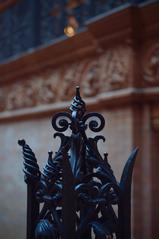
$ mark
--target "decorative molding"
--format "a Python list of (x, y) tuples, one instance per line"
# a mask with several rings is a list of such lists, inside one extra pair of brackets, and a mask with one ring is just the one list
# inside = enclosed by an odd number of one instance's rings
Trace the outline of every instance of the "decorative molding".
[(4, 102), (0, 105), (0, 111), (6, 111), (38, 106), (39, 105), (47, 104), (51, 104), (57, 102), (68, 100), (73, 95), (72, 91), (76, 85), (80, 85), (84, 97), (91, 97), (96, 95), (100, 93), (123, 88), (129, 86), (129, 81), (131, 70), (131, 64), (133, 56), (133, 51), (131, 47), (125, 45), (121, 45), (114, 48), (109, 49), (102, 54), (97, 57), (99, 58), (88, 58), (69, 64), (64, 64), (60, 67), (56, 69), (47, 68), (39, 73), (30, 76), (14, 83), (3, 86), (0, 90), (0, 97)]
[[(97, 96), (88, 98), (85, 98), (85, 102), (87, 103), (87, 107), (89, 111), (108, 109), (112, 108), (117, 107), (117, 108), (125, 106), (129, 106), (133, 104), (143, 104), (147, 102), (157, 102), (158, 104), (159, 94), (159, 87), (153, 87), (142, 89), (134, 88), (130, 87), (130, 88), (116, 90), (98, 94)], [(66, 101), (62, 101), (64, 102), (55, 102), (54, 104), (50, 104), (40, 105), (36, 107), (25, 108), (11, 111), (8, 111), (0, 112), (0, 122), (14, 121), (35, 118), (50, 116), (54, 113), (60, 111), (58, 110), (63, 111), (70, 102)]]

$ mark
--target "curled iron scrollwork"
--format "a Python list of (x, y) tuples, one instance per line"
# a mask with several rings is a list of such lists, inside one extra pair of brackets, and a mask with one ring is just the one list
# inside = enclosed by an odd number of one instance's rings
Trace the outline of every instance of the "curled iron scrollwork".
[(55, 131), (62, 132), (66, 131), (70, 125), (71, 119), (71, 115), (69, 113), (65, 112), (59, 112), (61, 113), (57, 113), (52, 119), (52, 125)]
[(88, 125), (90, 130), (94, 132), (99, 132), (104, 128), (105, 124), (105, 120), (103, 116), (101, 114), (97, 113), (90, 113), (86, 114), (83, 118), (83, 122), (86, 123), (89, 119), (89, 123)]

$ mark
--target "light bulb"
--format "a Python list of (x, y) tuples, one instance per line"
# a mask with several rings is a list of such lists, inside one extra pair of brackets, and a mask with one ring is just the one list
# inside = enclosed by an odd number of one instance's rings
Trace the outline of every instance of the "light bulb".
[(76, 34), (75, 29), (71, 26), (69, 25), (64, 28), (64, 33), (69, 37), (71, 37), (75, 35)]

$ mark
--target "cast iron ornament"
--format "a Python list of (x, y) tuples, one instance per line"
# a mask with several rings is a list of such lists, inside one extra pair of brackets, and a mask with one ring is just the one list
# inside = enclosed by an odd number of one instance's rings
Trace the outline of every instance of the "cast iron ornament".
[[(52, 119), (52, 125), (55, 131), (54, 137), (60, 137), (61, 141), (61, 145), (56, 153), (49, 152), (47, 164), (41, 173), (34, 153), (24, 140), (17, 142), (22, 146), (23, 152), (25, 181), (28, 187), (27, 206), (27, 239), (111, 239), (115, 238), (120, 239), (131, 239), (131, 189), (132, 173), (136, 155), (137, 149), (133, 150), (124, 168), (120, 182), (118, 183), (108, 162), (108, 155), (106, 152), (103, 157), (99, 152), (97, 144), (99, 140), (105, 141), (104, 137), (99, 135), (92, 138), (87, 136), (86, 132), (88, 128), (92, 131), (96, 133), (100, 131), (104, 128), (105, 122), (103, 116), (97, 113), (86, 113), (85, 103), (80, 97), (79, 87), (76, 87), (76, 94), (70, 107), (70, 113), (64, 112), (56, 114)], [(69, 129), (72, 135), (66, 136), (62, 133)]]

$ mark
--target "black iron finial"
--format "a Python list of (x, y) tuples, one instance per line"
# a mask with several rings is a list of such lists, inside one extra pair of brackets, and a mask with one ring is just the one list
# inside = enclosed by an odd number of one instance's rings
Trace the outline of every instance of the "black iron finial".
[(50, 151), (48, 151), (48, 160), (50, 160), (51, 162), (53, 153), (50, 149)]
[(18, 140), (18, 144), (23, 147), (26, 143), (24, 139), (20, 140)]
[[(50, 150), (48, 153), (48, 160), (41, 174), (34, 154), (30, 147), (26, 143), (24, 139), (17, 142), (23, 147), (24, 169), (25, 175), (29, 178), (36, 178), (36, 187), (34, 187), (35, 181), (30, 180), (28, 186), (34, 188), (34, 191), (28, 191), (28, 201), (31, 197), (31, 202), (39, 203), (41, 209), (35, 210), (35, 205), (29, 204), (28, 209), (30, 215), (34, 214), (34, 217), (28, 216), (28, 234), (27, 239), (45, 239), (49, 238), (60, 239), (81, 239), (85, 238), (90, 239), (94, 238), (103, 239), (107, 238), (126, 239), (131, 239), (131, 226), (130, 222), (131, 214), (131, 190), (132, 172), (137, 152), (137, 149), (132, 152), (125, 166), (120, 183), (117, 182), (108, 160), (108, 154), (101, 155), (98, 149), (98, 141), (102, 139), (104, 142), (104, 138), (101, 134), (94, 137), (87, 137), (87, 128), (96, 133), (100, 132), (104, 127), (105, 121), (102, 115), (98, 113), (86, 113), (85, 103), (80, 96), (80, 88), (76, 86), (76, 94), (70, 107), (70, 113), (66, 112), (62, 112), (55, 115), (52, 120), (52, 125), (55, 131), (54, 137), (60, 137), (61, 143), (58, 151), (54, 155)], [(72, 131), (71, 135), (66, 137), (63, 133), (68, 129)], [(116, 205), (118, 209), (118, 214), (114, 209), (113, 205)]]
[(75, 112), (77, 113), (77, 117), (80, 118), (83, 116), (86, 110), (85, 103), (82, 99), (80, 95), (80, 88), (78, 85), (76, 88), (76, 94), (74, 98), (73, 97), (73, 102), (71, 104), (70, 108), (71, 112)]
[(78, 86), (76, 86), (76, 97), (81, 99), (80, 92), (80, 87)]

